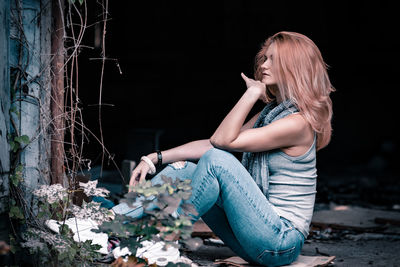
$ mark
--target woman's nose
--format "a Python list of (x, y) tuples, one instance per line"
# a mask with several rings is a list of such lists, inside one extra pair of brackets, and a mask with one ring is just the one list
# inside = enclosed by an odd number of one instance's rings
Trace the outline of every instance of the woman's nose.
[(266, 61), (260, 66), (264, 69), (268, 69), (269, 68), (269, 64), (268, 61)]

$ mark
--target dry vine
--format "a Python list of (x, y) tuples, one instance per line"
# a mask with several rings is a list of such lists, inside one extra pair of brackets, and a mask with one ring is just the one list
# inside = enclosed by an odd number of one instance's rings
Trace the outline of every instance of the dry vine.
[[(21, 236), (20, 231), (29, 227), (34, 227), (45, 230), (37, 216), (37, 207), (32, 205), (32, 193), (27, 200), (25, 192), (32, 192), (37, 188), (29, 188), (23, 181), (24, 166), (20, 162), (20, 154), (34, 141), (40, 138), (45, 138), (55, 139), (62, 142), (63, 154), (60, 160), (62, 163), (63, 185), (67, 187), (70, 192), (76, 190), (78, 175), (91, 167), (91, 161), (84, 156), (84, 146), (92, 136), (102, 147), (102, 157), (101, 168), (103, 168), (104, 156), (109, 157), (111, 161), (119, 172), (122, 179), (124, 179), (117, 165), (112, 158), (111, 154), (105, 146), (101, 125), (101, 114), (103, 82), (106, 61), (105, 44), (107, 20), (109, 21), (108, 0), (97, 1), (96, 4), (100, 6), (101, 20), (88, 26), (88, 8), (86, 0), (79, 0), (79, 3), (74, 0), (66, 0), (66, 7), (64, 11), (64, 0), (57, 0), (62, 23), (61, 27), (54, 30), (61, 32), (63, 36), (62, 45), (57, 52), (51, 56), (51, 61), (55, 59), (59, 52), (64, 60), (57, 73), (50, 63), (44, 65), (38, 75), (31, 77), (27, 74), (31, 49), (24, 32), (23, 15), (23, 0), (15, 0), (15, 8), (11, 13), (11, 19), (16, 31), (16, 36), (11, 36), (18, 44), (18, 64), (11, 70), (11, 78), (12, 86), (11, 91), (13, 107), (10, 111), (10, 119), (12, 127), (9, 141), (11, 149), (10, 193), (11, 197), (10, 210), (10, 219), (13, 235), (12, 241), (18, 242)], [(86, 30), (99, 24), (103, 26), (102, 33), (101, 62), (102, 66), (100, 75), (99, 94), (99, 113), (100, 137), (86, 127), (83, 121), (81, 102), (79, 98), (79, 64), (78, 59), (82, 49), (93, 49), (93, 47), (83, 44)], [(51, 93), (51, 102), (57, 105), (57, 109), (62, 111), (58, 114), (51, 116), (49, 111), (38, 97), (29, 94), (29, 84), (38, 83), (41, 90), (50, 90), (40, 82), (41, 75), (50, 69), (53, 78), (62, 73), (61, 79), (66, 82), (64, 88), (57, 88), (63, 93), (63, 100), (61, 104)], [(21, 135), (16, 119), (22, 116), (20, 107), (14, 103), (30, 101), (39, 106), (39, 126), (34, 136)], [(39, 170), (45, 178), (50, 175), (45, 170)], [(51, 6), (51, 0), (46, 3)], [(67, 202), (73, 201), (69, 197)], [(65, 213), (62, 220), (66, 219)], [(15, 242), (12, 246), (17, 247)]]
[[(101, 145), (101, 176), (105, 157), (109, 158), (119, 172), (118, 166), (104, 144), (102, 125), (102, 104), (103, 79), (107, 60), (114, 62), (121, 73), (117, 60), (106, 57), (106, 31), (109, 18), (108, 0), (99, 0), (95, 3), (101, 7), (101, 21), (88, 25), (88, 6), (86, 0), (67, 0), (65, 11), (63, 0), (48, 1), (58, 7), (52, 9), (53, 14), (61, 14), (56, 25), (54, 36), (60, 38), (52, 43), (51, 63), (45, 64), (37, 77), (28, 77), (26, 69), (29, 64), (24, 58), (31, 58), (27, 54), (31, 50), (24, 32), (22, 0), (14, 0), (16, 9), (11, 16), (18, 34), (14, 38), (19, 44), (18, 64), (12, 72), (12, 91), (14, 104), (24, 101), (34, 101), (40, 108), (40, 125), (33, 136), (21, 135), (13, 118), (19, 118), (21, 109), (10, 110), (13, 129), (10, 144), (13, 156), (12, 171), (10, 178), (10, 191), (13, 199), (10, 212), (11, 225), (17, 228), (13, 230), (12, 245), (14, 250), (18, 244), (39, 256), (33, 259), (38, 266), (48, 261), (56, 266), (76, 266), (75, 263), (85, 266), (99, 258), (98, 244), (92, 244), (90, 239), (82, 242), (78, 232), (78, 241), (72, 234), (66, 221), (74, 220), (77, 228), (77, 220), (93, 219), (98, 221), (103, 231), (121, 237), (121, 244), (129, 248), (134, 255), (142, 240), (151, 240), (157, 234), (156, 240), (170, 241), (170, 245), (179, 246), (175, 241), (180, 240), (189, 247), (198, 247), (201, 242), (191, 238), (192, 225), (189, 214), (197, 214), (190, 204), (182, 204), (182, 213), (177, 218), (173, 214), (183, 200), (188, 200), (191, 193), (190, 181), (174, 181), (170, 178), (162, 177), (165, 183), (161, 186), (152, 186), (150, 181), (126, 195), (124, 201), (132, 204), (138, 195), (151, 196), (158, 199), (158, 210), (146, 210), (149, 203), (145, 201), (144, 208), (149, 216), (137, 220), (130, 218), (128, 224), (126, 217), (118, 214), (110, 221), (109, 210), (100, 207), (100, 203), (84, 203), (80, 206), (73, 204), (73, 197), (76, 192), (84, 192), (86, 196), (107, 196), (106, 190), (96, 189), (97, 181), (90, 181), (84, 184), (78, 182), (78, 176), (90, 167), (91, 161), (85, 157), (83, 148), (91, 136)], [(83, 49), (94, 49), (84, 44), (84, 37), (88, 28), (102, 26), (100, 57), (90, 59), (102, 61), (99, 82), (98, 121), (100, 128), (99, 136), (85, 126), (83, 119), (82, 104), (79, 98), (79, 57)], [(51, 186), (45, 185), (29, 188), (23, 180), (24, 167), (19, 159), (22, 152), (34, 141), (49, 136), (52, 141), (52, 146), (61, 146), (62, 154), (52, 167), (57, 166), (62, 169), (52, 170), (50, 176)], [(51, 73), (52, 81), (51, 97), (51, 114), (39, 98), (29, 95), (28, 84), (38, 83), (41, 90), (46, 90), (46, 86), (40, 83), (40, 76), (46, 72)], [(44, 226), (53, 219), (61, 223), (56, 235)], [(32, 192), (31, 199), (26, 199), (26, 191)], [(62, 174), (61, 181), (55, 176), (59, 170)], [(139, 266), (146, 265), (145, 260), (141, 259)], [(43, 171), (41, 175), (49, 177), (49, 173)], [(52, 148), (52, 153), (58, 153), (56, 149)], [(53, 158), (59, 155), (53, 154)]]

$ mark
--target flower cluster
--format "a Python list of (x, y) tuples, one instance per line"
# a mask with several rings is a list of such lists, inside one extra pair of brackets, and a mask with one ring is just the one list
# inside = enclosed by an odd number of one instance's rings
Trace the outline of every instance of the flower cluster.
[(101, 224), (105, 221), (109, 221), (111, 213), (108, 209), (100, 207), (102, 203), (92, 202), (88, 202), (90, 203), (83, 202), (82, 206), (80, 207), (75, 205), (71, 205), (70, 209), (69, 207), (69, 212), (71, 212), (76, 218), (81, 219), (91, 219), (97, 223), (97, 224)]
[(46, 243), (50, 245), (60, 253), (62, 253), (68, 251), (70, 244), (64, 239), (59, 236), (60, 235), (53, 234), (49, 232), (37, 229), (31, 228), (30, 227), (24, 237), (24, 239), (27, 241), (23, 243), (22, 242), (21, 246), (26, 247), (33, 249), (37, 249), (39, 248), (43, 249), (45, 244), (43, 243)]
[(48, 203), (53, 204), (53, 203), (65, 200), (68, 196), (67, 189), (65, 188), (60, 184), (54, 184), (52, 185), (42, 185), (37, 189), (33, 191), (33, 194), (38, 197), (44, 198)]
[(21, 247), (26, 248), (28, 248), (34, 251), (38, 251), (46, 249), (45, 248), (45, 244), (38, 239), (37, 238), (33, 238), (31, 237), (26, 239), (26, 242), (20, 243)]
[(109, 192), (107, 189), (101, 188), (97, 188), (97, 186), (98, 180), (92, 180), (94, 181), (89, 181), (86, 183), (84, 183), (80, 182), (79, 185), (83, 188), (84, 192), (87, 196), (91, 196), (106, 197), (108, 196)]

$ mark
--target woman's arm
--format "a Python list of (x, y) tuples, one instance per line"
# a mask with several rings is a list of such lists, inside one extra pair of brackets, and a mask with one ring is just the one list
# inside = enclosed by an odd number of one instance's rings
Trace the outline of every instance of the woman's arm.
[[(164, 164), (178, 161), (183, 160), (197, 160), (207, 151), (213, 147), (208, 139), (193, 141), (177, 147), (163, 151), (162, 152), (162, 161)], [(137, 167), (132, 172), (129, 184), (130, 187), (129, 191), (132, 191), (132, 187), (138, 183), (144, 180), (146, 176), (150, 169), (149, 165), (145, 161), (140, 161)], [(158, 162), (157, 153), (154, 152), (146, 156), (155, 164)]]
[[(163, 163), (170, 163), (183, 160), (198, 160), (206, 152), (213, 147), (211, 144), (209, 139), (199, 140), (190, 142), (164, 151), (162, 151), (162, 159)], [(157, 162), (157, 153), (152, 153), (147, 156), (152, 160), (155, 165)]]
[[(213, 146), (220, 147), (224, 148), (235, 140), (239, 135), (242, 131), (249, 129), (250, 124), (248, 123), (244, 124), (246, 118), (256, 102), (260, 99), (265, 102), (267, 98), (266, 95), (266, 89), (264, 84), (258, 81), (253, 80), (248, 78), (243, 74), (242, 75), (243, 79), (246, 81), (247, 89), (246, 91), (237, 103), (224, 119), (210, 139)], [(250, 121), (254, 123), (256, 119), (255, 115)]]
[[(258, 99), (266, 101), (266, 94), (265, 85), (260, 82), (248, 78), (242, 74), (243, 79), (245, 80), (248, 88), (241, 98), (224, 119), (210, 139), (212, 145), (219, 148), (232, 151), (249, 152), (256, 152), (265, 151), (278, 148), (301, 148), (309, 144), (310, 134), (311, 133), (310, 126), (300, 114), (296, 114), (290, 115), (282, 119), (276, 121), (266, 126), (258, 128), (250, 128), (248, 123), (243, 124), (246, 117)], [(255, 121), (255, 117), (251, 120)]]

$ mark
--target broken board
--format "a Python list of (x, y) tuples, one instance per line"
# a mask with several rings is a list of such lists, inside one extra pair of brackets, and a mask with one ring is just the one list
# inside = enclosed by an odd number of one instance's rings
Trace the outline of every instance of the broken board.
[(200, 220), (196, 221), (193, 226), (192, 237), (209, 238), (216, 238), (216, 236), (213, 232), (208, 226), (201, 218)]

